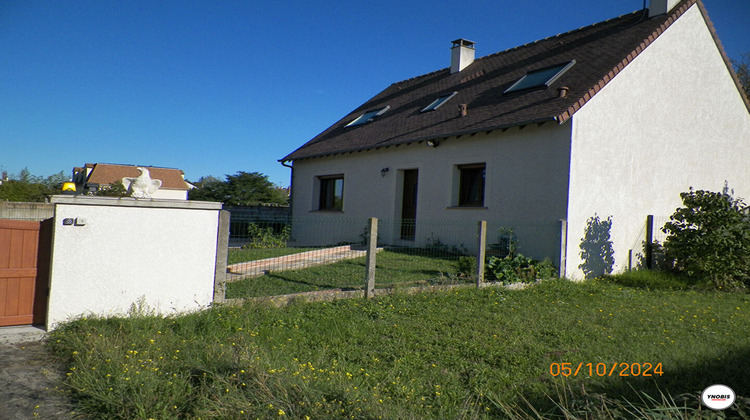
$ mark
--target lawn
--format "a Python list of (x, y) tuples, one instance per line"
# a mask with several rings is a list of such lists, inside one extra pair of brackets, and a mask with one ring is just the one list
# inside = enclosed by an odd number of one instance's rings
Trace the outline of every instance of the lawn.
[[(237, 298), (267, 296), (340, 288), (350, 290), (364, 288), (365, 274), (365, 258), (361, 257), (332, 264), (296, 270), (273, 272), (260, 277), (229, 283), (227, 284), (226, 298)], [(439, 257), (427, 256), (417, 250), (385, 250), (377, 253), (376, 266), (376, 288), (399, 286), (423, 285), (449, 282), (456, 283), (464, 280), (457, 277), (456, 257), (447, 256)]]
[[(150, 314), (147, 308), (133, 308), (134, 319), (80, 319), (53, 331), (48, 342), (50, 350), (64, 361), (68, 370), (66, 381), (81, 413), (96, 418), (331, 418), (388, 419), (507, 418), (508, 412), (526, 407), (526, 401), (548, 417), (562, 412), (547, 396), (572, 412), (601, 414), (606, 407), (614, 417), (628, 417), (634, 406), (653, 405), (649, 398), (660, 401), (662, 392), (671, 405), (685, 405), (690, 413), (699, 408), (697, 396), (708, 384), (725, 383), (745, 398), (750, 385), (747, 368), (750, 364), (750, 295), (673, 289), (651, 290), (599, 280), (580, 283), (554, 280), (516, 291), (497, 288), (472, 289), (300, 304), (279, 308), (258, 304), (213, 308), (185, 316), (163, 317)], [(650, 375), (621, 376), (621, 363), (651, 365)], [(584, 366), (573, 376), (552, 376), (555, 362)], [(597, 365), (618, 366), (613, 375), (596, 373)], [(738, 398), (743, 414), (750, 414), (748, 399)]]

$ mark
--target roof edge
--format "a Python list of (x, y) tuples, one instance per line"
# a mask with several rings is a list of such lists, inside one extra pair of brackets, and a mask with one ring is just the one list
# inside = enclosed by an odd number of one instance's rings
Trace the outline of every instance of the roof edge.
[(750, 101), (740, 81), (738, 76), (734, 70), (734, 67), (731, 60), (727, 54), (719, 38), (712, 21), (708, 15), (708, 12), (702, 0), (695, 0), (698, 5), (705, 22), (725, 64), (733, 80), (749, 113), (750, 111)]
[(303, 160), (360, 152), (370, 151), (393, 146), (397, 146), (421, 142), (429, 140), (437, 140), (446, 139), (452, 137), (457, 137), (485, 132), (489, 132), (534, 124), (542, 124), (548, 122), (558, 122), (556, 118), (552, 116), (517, 123), (486, 127), (479, 129), (465, 130), (444, 134), (437, 136), (424, 136), (384, 145), (376, 145), (365, 148), (353, 148), (339, 151), (332, 153), (322, 153), (296, 158), (289, 158), (293, 153), (283, 158), (276, 160), (281, 163), (299, 160)]
[[(664, 22), (652, 34), (647, 37), (619, 63), (583, 95), (577, 101), (561, 114), (555, 117), (559, 124), (566, 122), (621, 71), (652, 43), (684, 13), (697, 2), (700, 6), (700, 0), (689, 0), (680, 7), (674, 10)], [(713, 38), (718, 40), (712, 27), (709, 25)], [(703, 14), (705, 9), (699, 7)], [(738, 81), (735, 74), (736, 84)], [(747, 105), (747, 98), (745, 100)]]

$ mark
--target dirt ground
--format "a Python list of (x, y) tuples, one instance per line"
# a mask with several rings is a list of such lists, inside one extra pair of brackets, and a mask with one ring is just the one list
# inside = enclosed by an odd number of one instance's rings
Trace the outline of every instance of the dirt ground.
[(0, 343), (0, 420), (33, 419), (81, 419), (72, 412), (67, 393), (61, 382), (63, 374), (61, 367), (51, 360), (45, 351), (41, 342), (35, 342), (12, 344)]

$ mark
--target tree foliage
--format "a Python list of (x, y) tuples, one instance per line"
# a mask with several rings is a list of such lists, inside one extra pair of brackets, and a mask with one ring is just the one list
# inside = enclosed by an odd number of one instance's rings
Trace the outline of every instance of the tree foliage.
[(663, 244), (668, 266), (675, 271), (690, 277), (708, 279), (718, 288), (731, 289), (750, 285), (750, 219), (742, 199), (732, 197), (726, 188), (722, 193), (700, 190), (680, 193), (684, 207), (678, 208), (662, 230), (669, 235)]
[(10, 177), (10, 179), (0, 184), (0, 200), (20, 202), (44, 202), (52, 195), (61, 193), (62, 184), (68, 180), (63, 171), (47, 177), (38, 176), (32, 175), (28, 168), (24, 168), (16, 175)]
[(126, 197), (132, 195), (132, 191), (128, 191), (124, 186), (121, 180), (113, 183), (107, 188), (103, 188), (91, 193), (91, 194), (95, 196), (114, 197)]
[(743, 58), (740, 60), (733, 60), (734, 69), (737, 75), (746, 95), (750, 98), (750, 52), (749, 52), (742, 55)]
[(212, 176), (203, 177), (193, 184), (197, 187), (189, 191), (189, 200), (216, 201), (222, 202), (227, 205), (239, 205), (246, 206), (262, 204), (279, 204), (283, 205), (288, 203), (288, 199), (284, 191), (277, 188), (269, 181), (267, 176), (257, 172), (246, 172), (240, 171), (233, 175), (226, 175), (226, 180), (224, 181)]

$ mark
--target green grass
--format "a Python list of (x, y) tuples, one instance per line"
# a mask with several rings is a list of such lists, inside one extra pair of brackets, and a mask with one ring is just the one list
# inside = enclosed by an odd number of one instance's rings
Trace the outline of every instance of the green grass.
[[(67, 324), (50, 334), (49, 347), (68, 367), (67, 381), (80, 412), (93, 418), (329, 418), (388, 419), (507, 418), (510, 412), (523, 419), (526, 401), (549, 418), (566, 410), (587, 413), (617, 412), (634, 404), (659, 406), (663, 394), (694, 412), (699, 409), (698, 394), (711, 383), (726, 384), (743, 396), (750, 387), (746, 366), (750, 366), (750, 295), (684, 290), (649, 290), (624, 286), (605, 281), (589, 281), (579, 284), (556, 279), (517, 292), (498, 288), (473, 289), (299, 304), (278, 308), (253, 303), (240, 307), (218, 307), (180, 317), (158, 317), (141, 308), (133, 319), (83, 319)], [(585, 372), (567, 378), (550, 375), (550, 363), (583, 363), (661, 363), (663, 374), (649, 377), (590, 376)], [(750, 414), (747, 399), (738, 398), (743, 414)], [(550, 395), (560, 403), (558, 407), (548, 399)]]
[[(226, 298), (239, 298), (277, 295), (338, 288), (347, 289), (363, 289), (365, 279), (365, 257), (297, 270), (273, 272), (260, 277), (229, 283), (226, 292)], [(385, 250), (378, 253), (376, 261), (376, 287), (385, 287), (440, 283), (449, 280), (454, 283), (461, 280), (454, 277), (457, 270), (456, 257), (431, 257), (415, 252)]]
[(713, 288), (709, 282), (681, 276), (665, 271), (643, 269), (606, 276), (606, 280), (625, 286), (655, 290), (670, 290), (707, 289)]
[(298, 248), (288, 247), (286, 248), (276, 248), (254, 249), (231, 248), (228, 253), (227, 264), (231, 265), (232, 264), (269, 258), (274, 258), (313, 250), (318, 248)]

